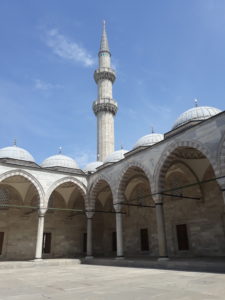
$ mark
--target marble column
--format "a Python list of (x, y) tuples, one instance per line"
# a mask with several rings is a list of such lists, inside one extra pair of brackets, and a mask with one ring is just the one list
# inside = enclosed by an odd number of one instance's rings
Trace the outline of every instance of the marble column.
[(121, 210), (121, 208), (117, 207), (115, 207), (116, 213), (116, 231), (117, 249), (117, 258), (119, 259), (124, 257), (123, 240), (123, 220)]
[(163, 207), (163, 202), (161, 201), (155, 203), (156, 207), (156, 212), (157, 228), (158, 240), (159, 252), (159, 256), (158, 260), (168, 260), (167, 245), (166, 237), (165, 224), (164, 214)]
[(87, 254), (86, 258), (93, 258), (92, 242), (92, 217), (87, 217)]
[(44, 218), (45, 214), (43, 212), (39, 211), (38, 216), (38, 223), (37, 238), (36, 245), (35, 260), (41, 260), (42, 258), (42, 251), (43, 241), (44, 225)]

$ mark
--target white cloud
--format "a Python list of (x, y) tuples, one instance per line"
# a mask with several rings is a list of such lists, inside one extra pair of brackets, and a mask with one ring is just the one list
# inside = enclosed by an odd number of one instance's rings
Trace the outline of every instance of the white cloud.
[(57, 88), (61, 88), (64, 86), (57, 84), (53, 84), (45, 82), (39, 79), (35, 79), (34, 82), (34, 87), (39, 90), (43, 90), (44, 91)]
[(46, 40), (47, 46), (51, 48), (55, 54), (62, 58), (75, 62), (81, 63), (86, 67), (93, 66), (95, 63), (95, 59), (89, 54), (87, 50), (82, 47), (75, 42), (70, 40), (63, 35), (59, 33), (57, 29), (52, 29), (47, 32), (47, 38)]

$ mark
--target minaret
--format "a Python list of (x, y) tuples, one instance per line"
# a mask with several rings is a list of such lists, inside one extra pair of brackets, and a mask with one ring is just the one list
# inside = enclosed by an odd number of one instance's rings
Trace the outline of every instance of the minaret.
[(94, 76), (95, 81), (98, 86), (98, 96), (97, 100), (93, 104), (93, 110), (97, 118), (97, 161), (104, 161), (106, 157), (114, 151), (114, 117), (117, 111), (117, 104), (114, 100), (112, 94), (112, 86), (116, 78), (115, 71), (111, 67), (111, 54), (109, 49), (108, 42), (105, 25), (105, 21), (103, 21), (103, 30), (101, 39), (100, 48), (98, 55), (99, 59), (99, 68), (95, 71)]

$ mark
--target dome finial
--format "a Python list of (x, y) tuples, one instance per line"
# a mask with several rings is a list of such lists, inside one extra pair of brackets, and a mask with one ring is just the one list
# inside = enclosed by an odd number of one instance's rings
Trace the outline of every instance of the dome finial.
[(195, 98), (194, 101), (195, 103), (195, 107), (198, 107), (198, 99)]
[(151, 133), (154, 133), (154, 126), (151, 126)]
[(17, 146), (17, 141), (15, 137), (13, 140), (13, 146)]
[(121, 147), (121, 151), (123, 149), (123, 145), (121, 143), (120, 149)]
[(58, 149), (58, 154), (62, 154), (62, 148), (61, 145)]

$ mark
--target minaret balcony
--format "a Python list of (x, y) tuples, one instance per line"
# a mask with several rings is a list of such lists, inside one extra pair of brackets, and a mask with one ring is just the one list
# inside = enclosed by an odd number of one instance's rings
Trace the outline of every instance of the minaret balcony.
[(103, 99), (99, 99), (93, 102), (93, 106), (92, 107), (95, 114), (95, 115), (99, 114), (97, 113), (103, 111), (107, 112), (111, 112), (114, 116), (117, 112), (118, 108), (117, 102), (112, 99), (108, 98), (101, 98)]
[(96, 84), (100, 80), (108, 79), (109, 80), (113, 83), (115, 81), (116, 77), (116, 75), (115, 70), (114, 70), (111, 68), (102, 67), (100, 68), (96, 70), (95, 69), (94, 77)]

